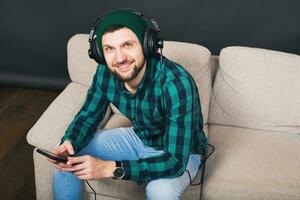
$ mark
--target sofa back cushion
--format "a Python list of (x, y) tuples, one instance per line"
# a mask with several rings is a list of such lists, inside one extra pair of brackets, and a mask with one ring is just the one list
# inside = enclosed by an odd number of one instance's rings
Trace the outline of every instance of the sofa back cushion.
[(209, 122), (213, 124), (218, 124), (274, 131), (293, 133), (300, 133), (300, 56), (292, 54), (255, 48), (243, 47), (227, 47), (221, 51), (219, 59), (220, 64), (213, 87), (211, 106), (209, 116)]
[[(211, 94), (211, 74), (209, 64), (210, 55), (210, 51), (206, 48), (202, 46), (194, 44), (181, 42), (177, 42), (165, 41), (163, 51), (163, 55), (183, 66), (188, 70), (195, 80), (200, 94), (203, 117), (204, 123), (207, 123), (210, 98)], [(67, 49), (68, 53), (68, 68), (70, 77), (72, 81), (88, 86), (91, 84), (93, 76), (96, 70), (97, 64), (94, 60), (90, 59), (87, 52), (89, 47), (88, 38), (88, 34), (77, 34), (69, 40)], [(112, 110), (116, 113), (120, 112), (112, 105)]]

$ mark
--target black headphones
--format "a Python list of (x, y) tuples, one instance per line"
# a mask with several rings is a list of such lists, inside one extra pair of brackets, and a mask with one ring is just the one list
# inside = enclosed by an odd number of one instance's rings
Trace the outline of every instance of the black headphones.
[[(156, 54), (158, 49), (162, 49), (163, 47), (163, 41), (159, 34), (160, 30), (160, 28), (156, 20), (148, 14), (143, 11), (132, 9), (127, 9), (123, 8), (125, 9), (116, 9), (119, 10), (127, 10), (134, 13), (142, 18), (144, 17), (148, 18), (152, 25), (153, 25), (154, 29), (148, 26), (145, 31), (144, 34), (144, 38), (142, 46), (145, 58), (150, 58)], [(103, 54), (101, 53), (100, 48), (96, 40), (97, 36), (95, 33), (95, 31), (105, 16), (111, 12), (115, 11), (117, 10), (113, 10), (107, 12), (99, 17), (97, 19), (90, 31), (89, 38), (90, 47), (88, 51), (89, 56), (90, 58), (95, 60), (97, 63), (102, 64), (106, 64), (105, 59)]]

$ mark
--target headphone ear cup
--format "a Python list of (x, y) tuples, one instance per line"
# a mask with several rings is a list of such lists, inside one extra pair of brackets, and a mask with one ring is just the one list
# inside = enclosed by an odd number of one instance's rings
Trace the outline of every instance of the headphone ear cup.
[(104, 57), (101, 52), (98, 46), (98, 44), (96, 40), (97, 39), (93, 39), (90, 43), (90, 45), (89, 54), (90, 58), (94, 59), (97, 63), (102, 64), (106, 64)]
[(151, 28), (147, 28), (145, 31), (144, 36), (143, 46), (143, 50), (145, 58), (149, 58), (156, 54), (158, 49), (157, 46), (158, 36), (156, 32), (152, 29)]

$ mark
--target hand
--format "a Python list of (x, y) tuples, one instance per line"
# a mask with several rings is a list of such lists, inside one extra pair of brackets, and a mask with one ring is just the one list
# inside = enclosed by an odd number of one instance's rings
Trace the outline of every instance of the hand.
[(116, 167), (116, 165), (115, 161), (106, 161), (87, 155), (83, 156), (75, 157), (68, 157), (68, 159), (67, 166), (71, 166), (73, 167), (65, 167), (61, 170), (66, 171), (74, 172), (72, 173), (77, 176), (79, 179), (84, 180), (94, 180), (104, 178), (108, 178), (113, 177), (113, 172)]
[[(66, 157), (74, 154), (74, 150), (72, 145), (70, 141), (66, 140), (64, 143), (54, 149), (53, 149), (52, 153), (53, 153), (59, 156), (63, 156)], [(66, 167), (72, 167), (70, 166), (69, 166), (64, 163), (60, 162), (51, 159), (47, 159), (52, 163), (53, 163), (55, 168), (61, 170)]]

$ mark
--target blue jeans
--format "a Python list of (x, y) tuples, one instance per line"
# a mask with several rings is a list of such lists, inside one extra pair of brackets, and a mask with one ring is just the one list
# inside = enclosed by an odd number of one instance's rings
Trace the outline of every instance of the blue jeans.
[[(133, 128), (118, 128), (114, 129), (107, 129), (99, 130), (89, 144), (74, 156), (89, 155), (105, 160), (137, 160), (140, 158), (153, 157), (164, 152), (161, 150), (155, 150), (154, 148), (146, 146), (138, 137), (133, 130)], [(190, 183), (190, 182), (187, 170), (182, 176), (170, 179), (164, 178), (150, 181), (146, 187), (146, 195), (148, 200), (169, 200), (180, 199), (184, 191)], [(80, 199), (82, 191), (82, 181), (70, 172), (64, 172), (55, 169), (53, 176), (53, 187), (54, 199), (64, 199), (73, 200)], [(196, 176), (201, 160), (200, 154), (190, 154), (189, 160), (186, 168), (190, 173), (192, 179)]]

